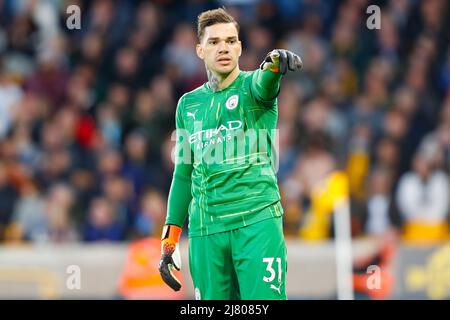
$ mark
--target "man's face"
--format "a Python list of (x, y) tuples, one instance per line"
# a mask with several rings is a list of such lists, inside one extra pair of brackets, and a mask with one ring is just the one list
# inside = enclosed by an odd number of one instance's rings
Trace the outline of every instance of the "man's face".
[(221, 75), (227, 75), (236, 68), (241, 51), (242, 50), (241, 43), (238, 39), (238, 31), (233, 23), (220, 23), (205, 28), (203, 37), (200, 44), (197, 45), (197, 55), (204, 60), (207, 68), (211, 71)]

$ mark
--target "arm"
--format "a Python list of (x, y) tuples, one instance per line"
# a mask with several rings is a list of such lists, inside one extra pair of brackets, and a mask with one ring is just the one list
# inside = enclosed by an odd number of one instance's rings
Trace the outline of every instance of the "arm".
[(174, 269), (181, 270), (181, 260), (179, 250), (179, 242), (183, 225), (188, 213), (189, 206), (192, 199), (191, 188), (191, 174), (193, 169), (192, 158), (192, 152), (189, 143), (187, 131), (186, 131), (181, 117), (182, 101), (181, 98), (177, 108), (176, 123), (176, 133), (177, 137), (175, 167), (171, 187), (169, 193), (167, 214), (161, 240), (161, 257), (159, 269), (162, 278), (173, 290), (177, 291), (181, 289), (181, 283), (176, 277), (173, 272)]
[(166, 219), (165, 224), (168, 225), (175, 225), (181, 228), (188, 214), (189, 205), (192, 199), (191, 188), (191, 180), (192, 164), (176, 164), (173, 176), (171, 187), (169, 192), (168, 201), (168, 206)]
[(270, 101), (274, 99), (278, 96), (280, 88), (281, 72), (274, 72), (270, 70), (264, 70), (258, 69), (253, 73), (251, 85), (251, 89), (252, 93), (257, 100), (264, 101)]
[(182, 99), (180, 99), (177, 109), (176, 120), (176, 134), (177, 138), (176, 145), (176, 155), (174, 172), (168, 198), (168, 203), (167, 214), (165, 224), (168, 225), (174, 225), (181, 228), (188, 214), (189, 205), (192, 199), (191, 188), (191, 175), (193, 168), (192, 159), (193, 161), (192, 152), (188, 140), (188, 134), (185, 129), (182, 117)]

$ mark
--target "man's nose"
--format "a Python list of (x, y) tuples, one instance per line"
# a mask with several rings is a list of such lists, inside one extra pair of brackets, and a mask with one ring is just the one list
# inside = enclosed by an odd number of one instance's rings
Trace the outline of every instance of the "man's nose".
[(219, 53), (228, 53), (229, 51), (229, 46), (227, 42), (225, 41), (223, 41), (219, 43)]

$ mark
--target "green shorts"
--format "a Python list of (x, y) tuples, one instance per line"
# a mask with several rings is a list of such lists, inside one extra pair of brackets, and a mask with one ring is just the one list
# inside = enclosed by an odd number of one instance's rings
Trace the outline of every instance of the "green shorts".
[(285, 283), (287, 266), (286, 255), (286, 247), (283, 234), (282, 217), (275, 217), (266, 219), (256, 223), (237, 229), (205, 236), (189, 238), (189, 257), (190, 271), (193, 281), (196, 299), (212, 300), (261, 300), (265, 299), (276, 300), (286, 300)]

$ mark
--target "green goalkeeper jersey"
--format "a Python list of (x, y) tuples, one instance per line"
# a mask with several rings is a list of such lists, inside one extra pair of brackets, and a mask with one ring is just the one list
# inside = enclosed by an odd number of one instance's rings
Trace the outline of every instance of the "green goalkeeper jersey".
[[(268, 100), (261, 99), (261, 92), (265, 90), (259, 86), (258, 81), (263, 71), (259, 70), (251, 72), (242, 71), (232, 84), (220, 91), (215, 92), (209, 88), (208, 83), (182, 96), (179, 101), (176, 113), (177, 143), (176, 162), (174, 178), (181, 178), (190, 189), (190, 195), (178, 193), (180, 197), (173, 195), (169, 197), (169, 207), (166, 224), (181, 224), (184, 213), (170, 211), (184, 211), (183, 206), (175, 205), (174, 201), (188, 202), (189, 222), (189, 237), (202, 236), (234, 229), (272, 217), (281, 216), (280, 196), (276, 178), (277, 160), (276, 148), (277, 144), (276, 128), (277, 118), (277, 96), (279, 88), (279, 75), (274, 83), (276, 88), (270, 88), (276, 93)], [(185, 173), (177, 174), (177, 170)], [(175, 193), (172, 187), (171, 193)]]

